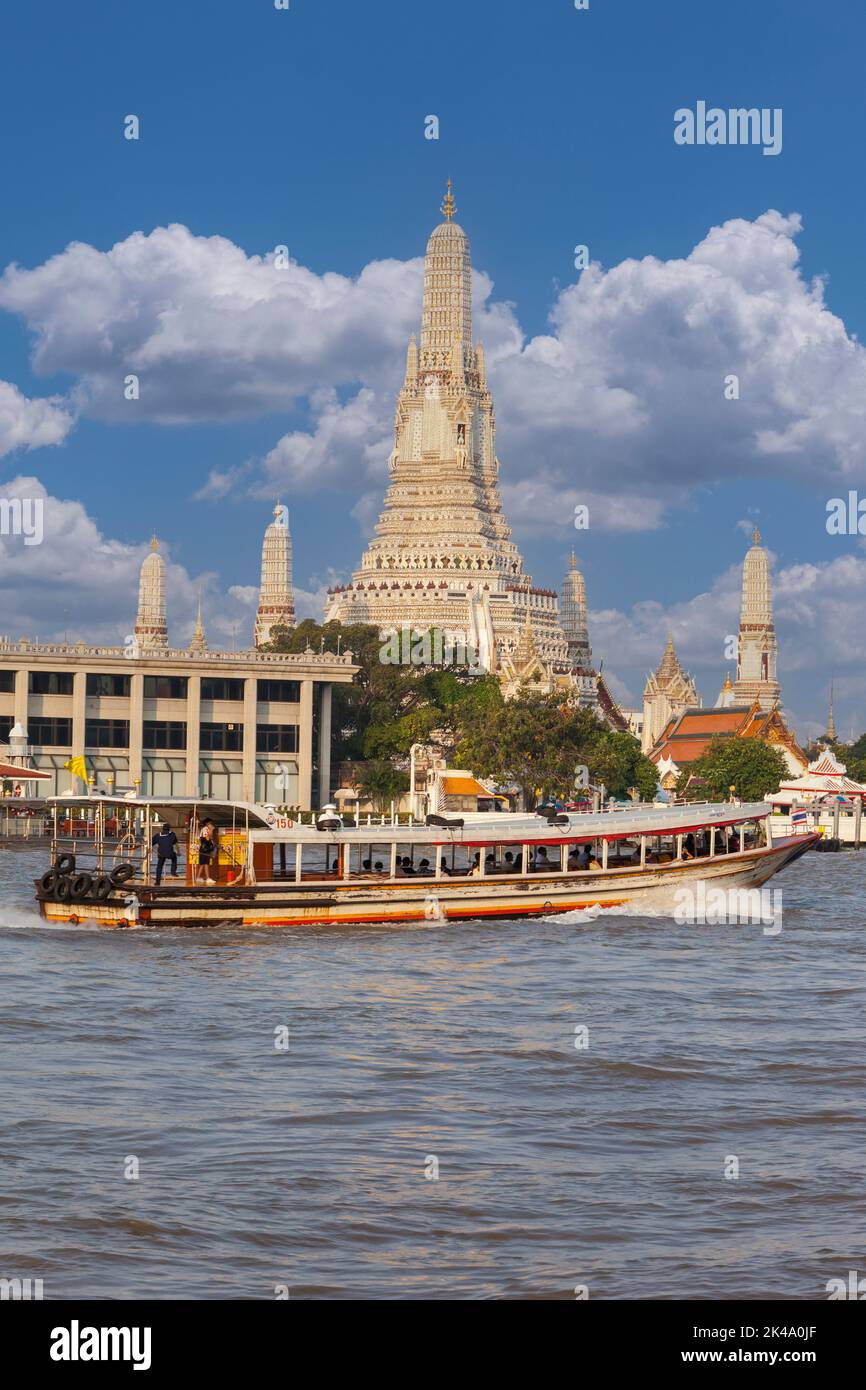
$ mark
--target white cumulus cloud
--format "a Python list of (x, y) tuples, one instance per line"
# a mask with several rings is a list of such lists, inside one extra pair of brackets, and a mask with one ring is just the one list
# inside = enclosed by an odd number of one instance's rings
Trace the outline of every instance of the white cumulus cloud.
[(12, 382), (0, 381), (0, 457), (19, 449), (29, 449), (62, 443), (73, 424), (73, 413), (68, 404), (58, 397), (28, 399)]

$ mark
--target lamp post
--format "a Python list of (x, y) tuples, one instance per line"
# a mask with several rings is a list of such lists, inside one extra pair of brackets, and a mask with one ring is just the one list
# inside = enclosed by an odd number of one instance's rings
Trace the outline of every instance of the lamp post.
[(416, 815), (417, 804), (415, 778), (416, 780), (416, 752), (423, 752), (424, 745), (420, 743), (412, 743), (410, 750), (410, 816), (413, 821)]

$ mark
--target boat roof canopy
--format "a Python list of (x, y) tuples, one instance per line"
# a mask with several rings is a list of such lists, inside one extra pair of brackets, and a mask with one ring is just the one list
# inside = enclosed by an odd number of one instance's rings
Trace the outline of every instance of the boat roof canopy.
[(256, 839), (280, 842), (317, 842), (322, 844), (391, 842), (477, 846), (507, 843), (555, 844), (564, 840), (624, 839), (642, 835), (672, 835), (712, 826), (729, 826), (766, 818), (773, 808), (767, 803), (693, 803), (678, 805), (623, 804), (614, 810), (562, 812), (549, 819), (541, 813), (468, 812), (443, 815), (437, 824), (356, 823), (347, 818), (338, 826), (321, 828), (278, 811), (273, 806), (237, 801), (221, 801), (204, 798), (87, 794), (79, 796), (53, 796), (45, 800), (62, 808), (107, 806), (118, 809), (151, 810), (177, 829), (194, 812), (199, 822), (210, 818), (218, 828), (249, 826)]
[(245, 823), (248, 814), (251, 825), (268, 826), (270, 808), (247, 802), (213, 800), (208, 798), (93, 794), (78, 795), (57, 795), (45, 798), (46, 802), (62, 807), (87, 807), (108, 806), (119, 809), (141, 810), (150, 809), (164, 814), (166, 821), (176, 824), (182, 821), (185, 812), (196, 812), (198, 820), (210, 819), (218, 826), (223, 827)]

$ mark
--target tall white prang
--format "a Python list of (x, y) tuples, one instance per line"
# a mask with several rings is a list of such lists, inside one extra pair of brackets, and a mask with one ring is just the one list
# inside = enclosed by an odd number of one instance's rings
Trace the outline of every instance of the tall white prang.
[(589, 639), (586, 588), (583, 575), (578, 569), (574, 550), (572, 550), (569, 570), (564, 579), (560, 594), (561, 625), (568, 643), (569, 658), (573, 666), (583, 673), (592, 670), (592, 653)]
[(134, 632), (137, 644), (141, 650), (166, 648), (167, 644), (164, 561), (158, 550), (158, 542), (155, 534), (151, 541), (151, 550), (141, 565), (138, 606)]
[(374, 536), (350, 582), (329, 591), (326, 618), (346, 623), (359, 622), (376, 625), (384, 635), (408, 626), (419, 633), (434, 627), (481, 655), (485, 670), (498, 670), (503, 659), (515, 653), (529, 619), (533, 647), (552, 681), (559, 672), (565, 680), (570, 669), (568, 643), (560, 625), (557, 592), (533, 586), (504, 517), (499, 490), (493, 401), (486, 380), (483, 346), (472, 341), (471, 264), (468, 237), (453, 219), (456, 210), (449, 180), (442, 221), (432, 232), (426, 250), (420, 342), (409, 340), (404, 381), (398, 396), (387, 493)]
[(295, 613), (292, 574), (292, 546), (287, 509), (278, 502), (274, 510), (274, 519), (265, 530), (262, 550), (261, 583), (255, 626), (255, 646), (259, 647), (269, 642), (274, 628), (292, 628), (295, 623)]
[(734, 698), (736, 704), (751, 704), (757, 699), (762, 709), (770, 710), (780, 700), (780, 686), (776, 676), (777, 642), (774, 625), (769, 557), (765, 548), (760, 545), (760, 533), (755, 528), (752, 545), (745, 557), (744, 563), (736, 680), (734, 686)]

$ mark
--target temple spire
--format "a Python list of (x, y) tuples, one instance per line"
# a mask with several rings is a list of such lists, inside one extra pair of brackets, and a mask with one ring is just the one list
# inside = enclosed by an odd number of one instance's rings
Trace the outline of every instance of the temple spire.
[(831, 680), (830, 686), (829, 703), (829, 713), (826, 736), (827, 740), (831, 742), (836, 742), (836, 732), (834, 719), (833, 696), (833, 684)]
[(447, 218), (434, 229), (428, 241), (425, 257), (423, 298), (419, 364), (422, 374), (448, 367), (455, 342), (460, 344), (461, 353), (472, 352), (471, 299), (471, 267), (469, 241), (463, 229), (453, 220), (454, 204), (447, 197), (442, 206)]
[(189, 645), (189, 650), (192, 654), (201, 655), (207, 651), (207, 644), (204, 633), (202, 617), (202, 592), (200, 587), (198, 593), (197, 616), (194, 632)]
[(292, 544), (288, 524), (287, 509), (277, 500), (274, 509), (274, 519), (265, 531), (262, 550), (261, 585), (255, 624), (255, 646), (259, 647), (269, 642), (273, 628), (292, 628), (295, 624), (295, 616), (292, 577)]
[(560, 626), (556, 593), (533, 586), (504, 514), (499, 486), (493, 401), (485, 377), (483, 348), (473, 344), (471, 314), (471, 263), (468, 237), (454, 217), (453, 185), (449, 181), (441, 220), (431, 231), (425, 252), (421, 328), (417, 345), (410, 343), (406, 358), (406, 375), (397, 399), (384, 504), (370, 542), (350, 582), (330, 591), (325, 620), (376, 625), (387, 636), (405, 626), (419, 633), (439, 628), (477, 652), (480, 668), (502, 672), (529, 628), (547, 688), (553, 685), (553, 670), (567, 682), (571, 668), (567, 642)]
[(559, 595), (561, 623), (562, 630), (568, 643), (569, 660), (572, 668), (585, 672), (591, 670), (592, 656), (589, 639), (586, 590), (583, 576), (577, 567), (575, 550), (571, 549), (570, 568), (564, 579)]
[(781, 694), (776, 674), (777, 646), (774, 623), (769, 555), (765, 547), (761, 545), (759, 532), (755, 527), (752, 545), (745, 557), (743, 568), (741, 612), (737, 651), (737, 668), (734, 688), (736, 703), (750, 705), (757, 699), (762, 710), (770, 710)]
[(155, 533), (151, 540), (149, 553), (141, 564), (138, 605), (134, 634), (139, 649), (165, 648), (167, 644), (164, 561), (158, 550), (158, 541)]

